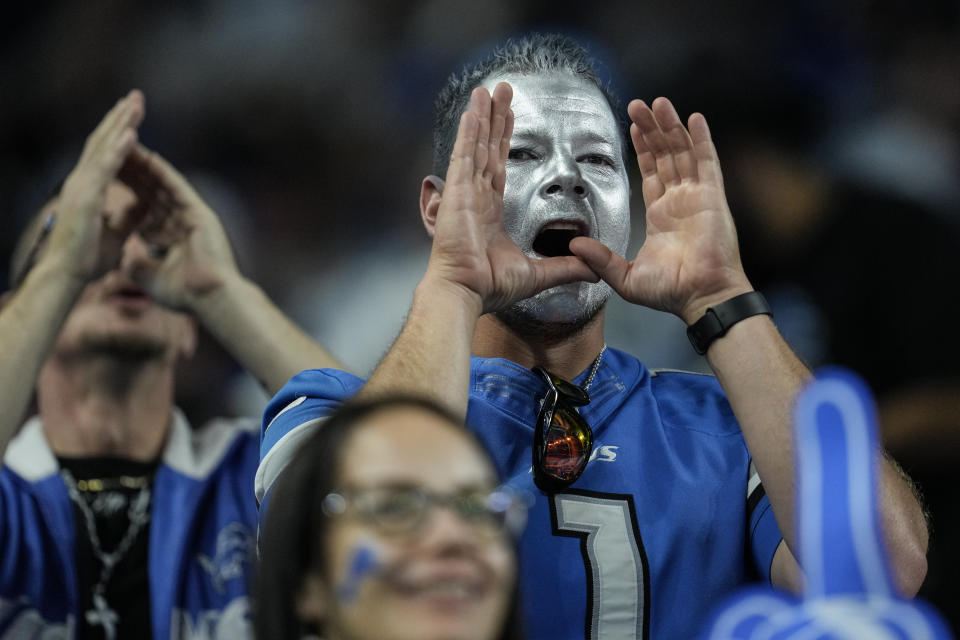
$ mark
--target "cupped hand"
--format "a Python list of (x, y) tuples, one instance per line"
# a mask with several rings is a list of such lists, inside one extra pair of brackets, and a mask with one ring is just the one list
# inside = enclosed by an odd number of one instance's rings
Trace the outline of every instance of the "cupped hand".
[(688, 323), (696, 321), (708, 307), (752, 289), (742, 268), (734, 223), (726, 200), (719, 161), (705, 117), (697, 112), (691, 115), (685, 128), (671, 102), (663, 97), (653, 100), (652, 109), (640, 100), (633, 100), (627, 108), (632, 121), (630, 130), (642, 179), (642, 192), (646, 210), (646, 240), (634, 259), (629, 262), (591, 238), (576, 238), (571, 243), (571, 250), (582, 259), (622, 297), (631, 302), (674, 313)]
[(137, 231), (142, 241), (142, 251), (131, 251), (124, 255), (123, 268), (161, 304), (175, 309), (191, 309), (201, 302), (204, 297), (226, 284), (230, 278), (239, 276), (231, 247), (218, 217), (177, 169), (157, 153), (141, 145), (135, 145), (119, 176), (137, 195), (136, 215), (140, 222)]
[(125, 209), (106, 211), (107, 188), (115, 179), (137, 142), (137, 129), (145, 114), (144, 97), (140, 91), (134, 90), (117, 102), (88, 137), (78, 162), (66, 179), (54, 206), (55, 218), (43, 255), (65, 261), (68, 272), (82, 282), (92, 281), (116, 266), (120, 259), (124, 242), (129, 234), (140, 222), (137, 212)]
[(513, 91), (508, 83), (498, 83), (492, 95), (480, 86), (473, 91), (469, 108), (461, 118), (435, 223), (433, 245), (426, 279), (436, 279), (458, 287), (479, 304), (483, 312), (495, 311), (554, 286), (576, 281), (597, 281), (597, 275), (579, 258), (572, 256), (535, 259), (526, 256), (506, 234), (503, 223), (503, 195), (506, 179), (506, 164), (513, 127), (513, 116), (510, 106)]

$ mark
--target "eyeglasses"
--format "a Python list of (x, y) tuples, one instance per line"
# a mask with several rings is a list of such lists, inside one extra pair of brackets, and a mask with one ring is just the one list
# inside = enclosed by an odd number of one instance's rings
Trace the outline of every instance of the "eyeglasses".
[(590, 403), (589, 395), (584, 389), (537, 366), (533, 371), (542, 377), (548, 386), (547, 394), (541, 402), (534, 433), (533, 454), (534, 479), (537, 486), (545, 492), (555, 491), (567, 487), (580, 477), (590, 458), (593, 446), (593, 434), (589, 425), (576, 408)]
[(470, 525), (477, 534), (484, 537), (494, 537), (506, 532), (518, 538), (526, 522), (526, 512), (529, 506), (529, 496), (503, 488), (492, 491), (469, 491), (447, 494), (435, 493), (419, 487), (383, 487), (385, 488), (352, 489), (327, 494), (321, 504), (324, 514), (330, 517), (340, 516), (351, 510), (361, 519), (372, 524), (387, 534), (408, 535), (419, 532), (427, 521), (430, 511), (437, 507), (444, 507), (452, 511), (463, 521)]

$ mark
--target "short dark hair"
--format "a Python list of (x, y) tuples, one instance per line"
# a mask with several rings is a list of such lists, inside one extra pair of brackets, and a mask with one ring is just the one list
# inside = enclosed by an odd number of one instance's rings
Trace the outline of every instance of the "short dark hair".
[(468, 64), (459, 72), (451, 75), (437, 97), (435, 105), (433, 174), (444, 178), (448, 166), (461, 116), (468, 106), (471, 92), (487, 78), (495, 74), (512, 74), (530, 75), (555, 71), (566, 72), (593, 83), (603, 94), (618, 125), (624, 155), (630, 149), (627, 125), (620, 100), (610, 86), (600, 78), (595, 60), (584, 46), (567, 35), (532, 33), (517, 39), (509, 39), (495, 48), (479, 62)]
[[(487, 457), (479, 441), (453, 413), (431, 400), (411, 395), (389, 395), (368, 401), (350, 402), (343, 405), (306, 440), (277, 479), (269, 493), (270, 497), (261, 508), (266, 514), (261, 520), (258, 568), (256, 578), (254, 610), (256, 638), (299, 640), (307, 630), (297, 614), (296, 603), (307, 575), (321, 570), (328, 520), (322, 509), (322, 503), (327, 494), (338, 489), (336, 484), (341, 471), (341, 458), (346, 444), (354, 429), (369, 416), (392, 409), (415, 408), (434, 415), (465, 435)], [(514, 596), (502, 639), (509, 640), (520, 639), (518, 612)]]

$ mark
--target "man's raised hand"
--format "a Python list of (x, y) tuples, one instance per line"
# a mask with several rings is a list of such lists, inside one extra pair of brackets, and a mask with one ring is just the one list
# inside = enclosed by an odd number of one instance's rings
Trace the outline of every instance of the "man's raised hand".
[(199, 298), (223, 285), (227, 279), (238, 274), (231, 247), (217, 216), (182, 175), (160, 155), (138, 144), (132, 150), (120, 174), (120, 178), (133, 189), (137, 197), (136, 214), (140, 222), (137, 230), (143, 241), (141, 252), (130, 252), (124, 256), (124, 266), (141, 286), (145, 287), (154, 299), (167, 306), (180, 309), (193, 307)]
[(513, 115), (510, 109), (513, 89), (506, 83), (498, 83), (492, 96), (482, 86), (474, 89), (468, 109), (461, 118), (433, 230), (434, 240), (426, 279), (434, 278), (458, 286), (477, 302), (482, 312), (495, 311), (553, 286), (575, 281), (596, 281), (597, 277), (583, 261), (573, 256), (533, 259), (526, 256), (506, 234), (503, 224), (503, 195), (506, 179), (506, 166), (513, 126)]
[(691, 115), (686, 129), (669, 100), (661, 97), (653, 101), (652, 109), (640, 100), (633, 100), (627, 108), (633, 122), (630, 130), (642, 179), (642, 192), (646, 209), (646, 239), (633, 261), (629, 262), (591, 238), (576, 238), (571, 243), (571, 250), (588, 264), (626, 300), (676, 314), (688, 323), (697, 321), (707, 307), (752, 289), (742, 268), (734, 225), (725, 196), (719, 162), (705, 118), (699, 112)]
[(137, 128), (142, 121), (145, 109), (143, 95), (139, 90), (134, 90), (116, 103), (86, 140), (80, 159), (65, 181), (55, 205), (55, 223), (51, 231), (44, 254), (64, 261), (64, 267), (82, 283), (100, 276), (118, 263), (126, 238), (139, 222), (135, 212), (117, 211), (108, 215), (104, 213), (107, 188), (116, 177), (137, 141)]

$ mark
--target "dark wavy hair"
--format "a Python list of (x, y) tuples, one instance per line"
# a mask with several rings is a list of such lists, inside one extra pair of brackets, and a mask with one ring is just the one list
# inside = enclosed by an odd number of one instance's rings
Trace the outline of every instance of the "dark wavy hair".
[[(261, 506), (262, 515), (259, 542), (259, 563), (255, 575), (254, 626), (257, 638), (264, 640), (298, 640), (308, 632), (319, 632), (299, 620), (295, 604), (308, 573), (322, 571), (328, 521), (322, 510), (322, 501), (327, 494), (335, 490), (341, 470), (341, 456), (354, 429), (372, 415), (393, 409), (416, 408), (434, 415), (462, 433), (487, 457), (481, 444), (456, 416), (432, 400), (412, 396), (394, 395), (367, 401), (346, 403), (306, 440), (273, 485)], [(500, 640), (521, 640), (522, 634), (515, 588), (504, 630), (500, 636)]]
[(450, 76), (435, 101), (433, 173), (443, 178), (447, 170), (461, 116), (468, 106), (471, 92), (491, 75), (510, 74), (532, 75), (557, 71), (569, 73), (594, 84), (604, 96), (618, 125), (624, 156), (628, 155), (631, 148), (626, 121), (620, 99), (608, 84), (601, 80), (596, 61), (585, 47), (567, 35), (531, 33), (520, 38), (506, 40), (478, 62), (467, 64), (461, 71)]

